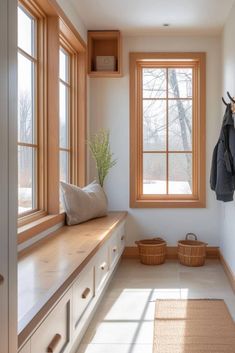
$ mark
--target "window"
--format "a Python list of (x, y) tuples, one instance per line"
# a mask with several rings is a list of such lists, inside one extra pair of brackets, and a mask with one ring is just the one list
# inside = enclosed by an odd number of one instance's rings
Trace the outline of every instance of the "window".
[(38, 64), (37, 41), (37, 22), (36, 18), (20, 5), (18, 8), (18, 211), (19, 215), (30, 213), (38, 209), (38, 191), (37, 186), (38, 180), (38, 139), (37, 135), (38, 129), (37, 118), (37, 100), (36, 96), (37, 84), (37, 68)]
[(205, 57), (203, 53), (196, 54), (192, 53), (176, 54), (138, 54), (132, 53), (130, 57), (131, 89), (131, 207), (203, 207), (205, 194), (205, 141), (205, 61)]
[(69, 20), (60, 10), (58, 6), (37, 0), (20, 0), (18, 7), (18, 185), (19, 233), (20, 242), (31, 236), (47, 229), (52, 225), (59, 223), (64, 216), (60, 210), (59, 181), (63, 180), (81, 186), (85, 185), (86, 171), (86, 122), (86, 46), (79, 34)]
[(71, 162), (70, 149), (70, 135), (71, 113), (70, 101), (71, 97), (71, 78), (70, 69), (71, 65), (70, 58), (70, 54), (62, 47), (60, 47), (59, 77), (60, 81), (59, 85), (60, 99), (59, 105), (60, 127), (60, 181), (70, 182), (70, 166)]

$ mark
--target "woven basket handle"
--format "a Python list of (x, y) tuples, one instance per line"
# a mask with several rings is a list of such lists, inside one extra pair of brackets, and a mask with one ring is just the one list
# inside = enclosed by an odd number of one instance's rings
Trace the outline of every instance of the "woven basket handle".
[[(158, 238), (152, 238), (148, 240), (159, 241), (165, 241), (160, 237), (156, 237)], [(135, 241), (135, 244), (138, 245), (139, 245), (140, 241)]]
[(188, 240), (189, 236), (193, 236), (195, 238), (193, 239), (197, 241), (197, 236), (193, 233), (187, 233), (185, 239)]

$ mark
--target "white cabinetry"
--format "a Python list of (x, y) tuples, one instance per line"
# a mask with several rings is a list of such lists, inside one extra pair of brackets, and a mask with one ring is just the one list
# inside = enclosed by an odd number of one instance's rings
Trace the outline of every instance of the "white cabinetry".
[(46, 318), (39, 327), (36, 331), (31, 338), (31, 353), (64, 353), (69, 351), (68, 349), (72, 342), (71, 338), (71, 313), (72, 297), (72, 293), (71, 288), (62, 298), (56, 306), (52, 311)]
[(96, 256), (95, 263), (95, 284), (96, 292), (98, 292), (103, 286), (106, 279), (108, 275), (109, 269), (109, 257), (108, 248), (107, 244), (104, 244), (97, 254)]
[(94, 289), (94, 266), (87, 266), (82, 272), (76, 281), (73, 286), (73, 315), (72, 313), (73, 319), (73, 330), (77, 330), (76, 329), (83, 315), (85, 310), (90, 303), (95, 294)]
[(92, 317), (110, 279), (124, 249), (125, 238), (124, 237), (124, 222), (123, 222), (115, 228), (107, 241), (106, 240), (93, 257), (92, 256), (78, 277), (72, 283), (70, 287), (60, 300), (32, 335), (28, 342), (18, 353), (71, 353), (75, 352), (80, 341)]

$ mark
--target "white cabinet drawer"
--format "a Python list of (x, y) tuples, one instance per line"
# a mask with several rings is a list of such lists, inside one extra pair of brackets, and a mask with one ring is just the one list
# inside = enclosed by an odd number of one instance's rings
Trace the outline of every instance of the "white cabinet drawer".
[(124, 223), (120, 226), (118, 234), (119, 242), (120, 249), (120, 253), (121, 255), (125, 247), (126, 236), (125, 233), (125, 223)]
[(120, 251), (120, 245), (119, 234), (117, 230), (112, 236), (112, 238), (110, 240), (109, 250), (110, 254), (110, 267), (112, 268), (115, 264), (119, 257)]
[(30, 353), (30, 341), (28, 341), (19, 352), (20, 353)]
[(106, 245), (100, 249), (95, 262), (95, 288), (97, 292), (102, 286), (109, 272), (109, 255), (108, 251), (109, 247)]
[(94, 268), (93, 266), (82, 274), (81, 274), (73, 286), (73, 328), (76, 329), (76, 327), (80, 319), (86, 308), (87, 307), (94, 296)]
[(71, 342), (71, 326), (70, 313), (72, 293), (70, 289), (60, 301), (53, 310), (46, 318), (40, 326), (36, 331), (31, 338), (31, 352), (36, 353), (65, 353)]

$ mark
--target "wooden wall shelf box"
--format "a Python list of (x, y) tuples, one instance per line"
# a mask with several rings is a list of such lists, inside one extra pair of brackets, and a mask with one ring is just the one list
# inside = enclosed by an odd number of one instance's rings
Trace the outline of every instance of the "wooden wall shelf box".
[[(121, 36), (120, 31), (117, 30), (113, 31), (88, 31), (88, 73), (90, 77), (122, 77), (122, 64), (121, 41)], [(115, 57), (116, 65), (115, 70), (108, 71), (108, 70), (101, 71), (96, 69), (96, 61), (98, 56), (102, 56)]]

